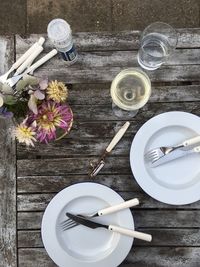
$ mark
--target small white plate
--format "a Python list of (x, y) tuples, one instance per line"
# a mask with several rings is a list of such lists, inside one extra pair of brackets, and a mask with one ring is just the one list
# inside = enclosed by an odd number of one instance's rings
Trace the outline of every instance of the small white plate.
[[(115, 191), (105, 186), (95, 183), (79, 183), (66, 188), (57, 194), (50, 202), (45, 211), (42, 221), (42, 239), (46, 250), (49, 255), (56, 264), (61, 267), (116, 267), (123, 261), (129, 252), (132, 246), (133, 238), (114, 233), (102, 228), (91, 229), (81, 225), (63, 232), (60, 226), (61, 222), (67, 219), (65, 213), (70, 212), (77, 214), (93, 212), (106, 207), (120, 203), (124, 201)], [(129, 208), (116, 213), (96, 218), (96, 221), (108, 224), (115, 224), (127, 228), (134, 229), (134, 224), (132, 215)]]
[(157, 200), (168, 204), (177, 205), (182, 205), (191, 203), (200, 200), (200, 154), (198, 153), (191, 154), (188, 156), (180, 158), (157, 167), (152, 168), (145, 162), (144, 155), (150, 150), (162, 146), (170, 146), (181, 142), (187, 139), (200, 135), (200, 119), (198, 116), (184, 112), (178, 112), (167, 112), (154, 117), (145, 123), (136, 134), (132, 143), (130, 154), (130, 160), (131, 168), (136, 180), (145, 192)]

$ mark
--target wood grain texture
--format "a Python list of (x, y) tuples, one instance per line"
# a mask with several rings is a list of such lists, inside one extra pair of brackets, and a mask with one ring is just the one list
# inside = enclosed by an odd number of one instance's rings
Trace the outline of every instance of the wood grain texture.
[[(173, 266), (174, 267), (199, 267), (200, 248), (188, 247), (173, 247), (175, 248), (167, 247), (133, 247), (133, 248), (126, 259), (120, 266), (121, 267), (165, 267)], [(35, 267), (35, 262), (37, 262), (38, 266), (47, 267), (57, 267), (48, 256), (43, 248), (28, 248), (26, 249), (19, 249), (19, 265), (22, 267)]]
[[(39, 77), (44, 77), (48, 72), (48, 78), (51, 80), (57, 79), (62, 81), (66, 83), (73, 83), (71, 84), (78, 83), (78, 84), (85, 83), (95, 83), (93, 82), (100, 83), (111, 82), (118, 73), (122, 70), (128, 67), (127, 65), (107, 67), (93, 68), (91, 64), (91, 66), (83, 69), (77, 64), (68, 68), (60, 62), (61, 66), (54, 65), (55, 57), (49, 62), (48, 62), (38, 70), (35, 71), (35, 75)], [(153, 72), (147, 71), (146, 72), (151, 80), (151, 81), (156, 83), (161, 82), (195, 82), (200, 80), (199, 73), (199, 65), (174, 65), (170, 66), (164, 65), (158, 69)], [(133, 64), (132, 67), (138, 67), (138, 64)]]
[[(200, 201), (187, 205), (169, 205), (155, 200), (143, 192), (124, 192), (118, 191), (119, 194), (126, 200), (137, 197), (140, 201), (140, 205), (134, 207), (134, 211), (136, 209), (159, 209), (166, 210), (164, 209), (176, 210), (180, 209), (181, 210), (196, 210), (200, 209)], [(50, 193), (40, 194), (34, 193), (36, 194), (18, 194), (18, 211), (44, 211), (46, 207), (51, 200), (55, 195), (54, 193)], [(76, 182), (72, 183), (75, 184)]]
[[(114, 51), (123, 50), (131, 50), (138, 49), (139, 45), (139, 39), (141, 35), (141, 31), (125, 31), (121, 32), (82, 32), (74, 34), (74, 41), (78, 50), (83, 51), (93, 51), (116, 50)], [(200, 48), (200, 28), (193, 29), (195, 28), (185, 28), (183, 29), (177, 29), (178, 35), (178, 41), (177, 48)], [(23, 39), (20, 35), (16, 35), (16, 43), (17, 53), (21, 53), (29, 47), (32, 43), (37, 41), (41, 35), (36, 34), (32, 34)], [(49, 41), (44, 44), (46, 48), (52, 47)], [(42, 35), (46, 37), (46, 33)]]
[[(137, 51), (102, 51), (82, 52), (80, 51), (78, 55), (78, 59), (75, 65), (73, 65), (69, 68), (73, 70), (78, 67), (81, 69), (86, 68), (92, 68), (90, 67), (98, 68), (118, 66), (121, 67), (121, 66), (132, 67), (138, 64), (137, 57)], [(178, 49), (171, 55), (166, 59), (165, 65), (185, 65), (200, 64), (200, 49), (196, 49)], [(61, 68), (66, 67), (63, 61), (59, 56), (50, 61), (54, 63), (54, 67)], [(48, 52), (46, 50), (40, 55), (44, 55)], [(23, 50), (22, 53), (18, 54), (18, 57), (23, 54)], [(48, 64), (50, 66), (52, 65)]]
[[(139, 207), (137, 208), (132, 208), (131, 210), (133, 215), (134, 221), (136, 228), (140, 228), (142, 232), (142, 228), (166, 228), (164, 229), (171, 228), (200, 228), (199, 224), (200, 216), (200, 210), (186, 210), (188, 209), (182, 210), (169, 210), (165, 209), (165, 210), (146, 209), (145, 211)], [(43, 212), (34, 212), (31, 211), (27, 212), (18, 212), (18, 230), (39, 230), (41, 226), (41, 222), (43, 214)], [(132, 197), (134, 197), (134, 194), (138, 197), (138, 193), (133, 193)]]
[[(129, 51), (138, 48), (140, 32), (122, 32), (120, 33), (79, 33), (76, 35), (75, 42), (80, 53), (78, 60), (75, 64), (68, 68), (63, 60), (60, 60), (58, 56), (55, 57), (48, 62), (35, 73), (39, 76), (45, 76), (47, 72), (50, 79), (60, 79), (67, 83), (96, 83), (109, 82), (123, 69), (127, 67), (138, 67), (136, 56), (137, 51)], [(153, 82), (158, 82), (181, 81), (185, 82), (190, 81), (199, 81), (198, 65), (200, 60), (198, 49), (177, 49), (173, 55), (167, 60), (166, 64), (159, 69), (153, 72), (147, 72)], [(198, 48), (200, 38), (199, 33), (199, 29), (179, 29), (179, 42), (178, 47), (185, 48)], [(29, 46), (39, 38), (39, 35), (32, 35), (28, 38), (24, 39), (19, 36), (16, 37), (16, 52), (18, 57), (27, 50)], [(50, 44), (47, 40), (46, 47), (47, 52), (50, 48)]]
[(14, 41), (14, 37), (8, 36), (0, 36), (0, 59), (1, 57), (0, 64), (0, 75), (4, 74), (7, 70), (8, 71), (12, 64), (14, 59)]
[[(57, 192), (72, 184), (91, 180), (88, 176), (89, 162), (98, 158), (102, 151), (107, 146), (111, 139), (127, 118), (120, 119), (114, 116), (111, 106), (110, 83), (117, 73), (124, 68), (138, 66), (136, 57), (141, 31), (108, 33), (80, 33), (74, 34), (74, 40), (79, 53), (79, 58), (76, 64), (70, 67), (66, 66), (64, 61), (60, 60), (58, 56), (53, 58), (37, 71), (36, 75), (40, 76), (48, 74), (49, 79), (56, 79), (64, 81), (69, 86), (69, 101), (74, 113), (74, 124), (70, 133), (61, 141), (47, 145), (39, 145), (34, 148), (26, 149), (21, 145), (17, 145), (17, 185), (17, 211), (18, 245), (19, 267), (33, 267), (37, 266), (52, 267), (56, 266), (47, 255), (42, 245), (40, 230), (42, 217), (46, 207)], [(136, 241), (126, 260), (119, 267), (199, 267), (200, 247), (199, 231), (200, 209), (200, 201), (187, 206), (173, 206), (162, 203), (155, 200), (142, 191), (132, 175), (129, 163), (129, 149), (134, 135), (145, 122), (156, 115), (173, 110), (184, 111), (199, 115), (200, 85), (199, 65), (200, 61), (200, 29), (178, 29), (179, 41), (175, 53), (169, 57), (164, 65), (154, 72), (147, 72), (152, 82), (152, 95), (147, 105), (139, 111), (138, 115), (130, 120), (131, 124), (125, 136), (117, 146), (110, 157), (101, 172), (93, 181), (106, 185), (115, 190), (126, 200), (135, 197), (139, 198), (140, 205), (131, 210), (133, 214), (136, 228), (153, 235), (153, 240), (151, 244), (140, 241)], [(16, 39), (16, 53), (18, 58), (34, 42), (38, 39), (40, 35), (31, 35), (24, 38), (18, 35)], [(53, 48), (48, 40), (45, 44), (45, 54)]]
[[(62, 176), (34, 176), (18, 177), (17, 181), (18, 187), (17, 186), (18, 193), (35, 193), (33, 192), (42, 193), (53, 193), (58, 192), (63, 189), (75, 182), (77, 183), (82, 182), (91, 182), (91, 178), (86, 175), (64, 175)], [(111, 187), (115, 190), (128, 191), (141, 191), (139, 186), (133, 178), (132, 180), (132, 174), (128, 175), (107, 175), (105, 176), (100, 173), (99, 175), (95, 177), (95, 182), (103, 184), (109, 187)], [(29, 185), (27, 188), (27, 184)]]
[[(112, 101), (110, 94), (110, 83), (106, 83), (102, 84), (77, 84), (69, 85), (69, 96), (68, 100), (71, 105), (110, 105)], [(200, 84), (194, 85), (167, 85), (169, 86), (161, 85), (159, 86), (155, 84), (152, 84), (152, 92), (150, 97), (149, 102), (177, 102), (177, 100), (181, 102), (198, 101), (200, 100)], [(88, 101), (88, 97), (90, 97), (90, 101)]]
[[(189, 246), (191, 247), (200, 246), (200, 240), (199, 236), (200, 232), (200, 229), (164, 229), (166, 228), (159, 229), (155, 229), (141, 228), (143, 229), (137, 228), (138, 231), (141, 231), (145, 233), (148, 233), (152, 235), (152, 240), (150, 243), (137, 239), (134, 240), (134, 245), (137, 246), (149, 246), (147, 247), (156, 246), (170, 246), (174, 247), (179, 246)], [(18, 247), (21, 248), (32, 248), (43, 247), (43, 245), (41, 237), (41, 232), (38, 230), (31, 230), (27, 231), (18, 231)]]
[(0, 158), (0, 266), (13, 267), (17, 267), (17, 261), (16, 238), (16, 164), (15, 143), (12, 139), (11, 134), (12, 121), (8, 119), (0, 118), (0, 145), (1, 149)]

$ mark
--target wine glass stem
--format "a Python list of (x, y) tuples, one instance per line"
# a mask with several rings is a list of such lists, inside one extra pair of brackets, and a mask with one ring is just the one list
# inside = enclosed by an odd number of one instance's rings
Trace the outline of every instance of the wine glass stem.
[(139, 110), (138, 109), (136, 110), (124, 110), (120, 108), (116, 105), (114, 104), (116, 103), (112, 102), (112, 108), (113, 112), (115, 115), (117, 117), (125, 119), (126, 118), (133, 118), (137, 114)]

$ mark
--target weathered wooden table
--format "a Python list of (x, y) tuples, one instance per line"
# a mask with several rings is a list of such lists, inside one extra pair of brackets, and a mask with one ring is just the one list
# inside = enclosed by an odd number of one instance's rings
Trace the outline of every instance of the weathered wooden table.
[[(90, 160), (98, 157), (122, 124), (120, 120), (113, 115), (109, 88), (112, 80), (119, 71), (127, 67), (137, 66), (136, 56), (139, 42), (140, 32), (104, 33), (77, 33), (74, 37), (79, 53), (79, 61), (71, 67), (66, 67), (63, 61), (55, 58), (42, 67), (36, 74), (39, 76), (48, 75), (49, 79), (59, 79), (70, 85), (70, 92), (69, 101), (72, 107), (75, 117), (73, 128), (69, 135), (58, 142), (47, 145), (38, 145), (34, 148), (27, 149), (23, 146), (15, 144), (11, 139), (9, 128), (12, 123), (1, 119), (0, 144), (1, 144), (0, 179), (0, 267), (51, 267), (55, 265), (47, 255), (42, 243), (40, 233), (41, 218), (46, 207), (49, 202), (57, 192), (71, 184), (84, 181), (90, 181), (87, 174)], [(124, 267), (200, 267), (200, 202), (185, 206), (171, 206), (156, 201), (142, 191), (135, 181), (131, 173), (129, 162), (129, 149), (135, 133), (147, 120), (156, 115), (166, 111), (177, 110), (185, 111), (200, 115), (200, 29), (178, 29), (179, 39), (177, 52), (160, 69), (148, 73), (152, 81), (153, 88), (150, 101), (131, 122), (131, 126), (123, 139), (117, 146), (108, 160), (106, 165), (94, 181), (107, 185), (117, 191), (126, 199), (138, 197), (141, 203), (133, 212), (136, 227), (153, 235), (153, 243), (147, 243), (136, 240), (132, 249), (126, 260), (120, 265)], [(18, 36), (0, 38), (0, 68), (1, 74), (10, 66), (14, 59), (24, 52), (39, 36), (32, 35), (26, 38)], [(47, 41), (45, 52), (51, 49)]]

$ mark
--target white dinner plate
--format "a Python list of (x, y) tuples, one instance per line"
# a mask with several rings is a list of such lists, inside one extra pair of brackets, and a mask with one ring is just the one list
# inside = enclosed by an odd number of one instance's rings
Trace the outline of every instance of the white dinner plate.
[[(95, 183), (79, 183), (66, 188), (57, 194), (50, 202), (45, 211), (42, 221), (42, 239), (46, 250), (49, 255), (56, 264), (61, 267), (116, 267), (123, 261), (129, 252), (132, 246), (133, 238), (126, 236), (111, 232), (103, 228), (91, 229), (81, 225), (75, 227), (63, 232), (60, 226), (61, 222), (67, 219), (65, 213), (70, 212), (75, 214), (88, 213), (113, 205), (121, 203), (124, 201), (121, 196), (111, 189), (103, 185)], [(115, 224), (127, 228), (134, 229), (134, 224), (132, 215), (129, 208), (115, 213), (97, 218), (94, 220), (107, 224)]]
[(132, 171), (138, 183), (145, 192), (157, 200), (168, 204), (177, 205), (182, 205), (191, 203), (200, 200), (200, 153), (195, 153), (172, 161), (154, 168), (152, 168), (145, 162), (144, 155), (150, 150), (162, 146), (170, 146), (181, 142), (187, 139), (200, 135), (200, 119), (198, 116), (184, 112), (178, 112), (174, 111), (161, 114), (152, 118), (143, 125), (136, 134), (132, 143), (130, 154), (130, 162)]

